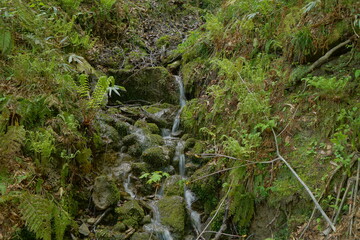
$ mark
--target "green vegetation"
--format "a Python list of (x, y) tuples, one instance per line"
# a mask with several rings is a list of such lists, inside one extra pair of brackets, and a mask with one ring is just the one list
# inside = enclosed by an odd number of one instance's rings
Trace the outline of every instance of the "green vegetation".
[[(153, 193), (152, 184), (159, 188), (164, 179), (179, 171), (173, 160), (176, 149), (159, 135), (162, 130), (171, 126), (178, 102), (178, 88), (173, 75), (182, 75), (188, 101), (181, 113), (182, 138), (187, 158), (187, 175), (186, 186), (196, 194), (197, 199), (192, 207), (202, 213), (202, 220), (215, 217), (209, 231), (276, 239), (313, 238), (305, 230), (303, 235), (298, 229), (308, 222), (313, 205), (307, 193), (286, 166), (277, 160), (276, 147), (314, 194), (329, 216), (337, 214), (342, 219), (338, 234), (354, 239), (359, 237), (355, 231), (349, 232), (348, 227), (358, 220), (354, 208), (358, 206), (356, 181), (358, 177), (360, 126), (360, 67), (359, 40), (360, 28), (359, 3), (354, 0), (289, 1), (273, 0), (190, 0), (145, 0), (141, 1), (109, 0), (1, 0), (0, 8), (0, 239), (69, 239), (71, 234), (77, 238), (94, 238), (107, 231), (109, 237), (149, 236), (138, 231), (151, 211), (140, 201), (130, 200), (123, 194), (121, 174), (131, 173), (136, 194), (142, 197)], [(182, 239), (190, 230), (180, 189), (167, 189), (171, 195), (162, 200), (160, 208), (170, 214), (162, 220), (175, 232), (175, 238)], [(105, 180), (114, 196), (103, 206), (103, 185), (96, 187), (95, 206), (105, 212), (101, 224), (91, 221), (95, 214), (87, 211), (95, 180), (100, 176), (107, 176)], [(311, 229), (326, 229), (323, 218), (310, 221)], [(100, 231), (95, 234), (78, 231), (81, 223)], [(274, 213), (274, 219), (267, 219), (263, 212)], [(119, 201), (122, 205), (114, 211), (109, 209)], [(270, 228), (274, 234), (269, 236), (262, 229)], [(109, 227), (120, 228), (118, 236)], [(223, 206), (218, 199), (225, 199)]]

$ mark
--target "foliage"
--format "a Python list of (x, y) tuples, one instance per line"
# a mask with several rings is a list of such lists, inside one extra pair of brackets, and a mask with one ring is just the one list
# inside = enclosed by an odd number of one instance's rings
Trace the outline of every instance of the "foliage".
[(309, 77), (302, 79), (305, 81), (311, 86), (315, 87), (321, 91), (320, 93), (324, 95), (332, 95), (340, 93), (343, 93), (346, 89), (346, 87), (351, 77), (343, 77), (339, 78), (335, 77), (328, 78), (323, 76), (311, 76), (313, 77)]
[(146, 178), (148, 179), (146, 183), (148, 184), (152, 184), (154, 183), (156, 184), (160, 182), (163, 178), (166, 178), (170, 176), (168, 173), (160, 171), (155, 171), (151, 173), (145, 173), (140, 176), (140, 179)]
[(23, 146), (25, 139), (26, 131), (25, 131), (23, 126), (8, 126), (7, 131), (4, 135), (0, 133), (0, 160), (4, 159), (11, 159), (21, 152), (21, 147)]
[(56, 240), (62, 240), (67, 226), (73, 223), (69, 215), (62, 207), (51, 201), (39, 195), (34, 195), (26, 193), (22, 197), (22, 202), (19, 208), (23, 217), (26, 222), (27, 228), (36, 234), (36, 238), (46, 240), (52, 240), (52, 234), (54, 234)]
[(52, 134), (51, 131), (49, 131), (45, 129), (39, 129), (39, 131), (30, 131), (29, 133), (28, 142), (29, 150), (33, 152), (35, 157), (35, 162), (39, 168), (44, 168), (48, 167), (51, 159), (51, 155), (55, 149), (55, 144), (54, 146), (55, 139)]

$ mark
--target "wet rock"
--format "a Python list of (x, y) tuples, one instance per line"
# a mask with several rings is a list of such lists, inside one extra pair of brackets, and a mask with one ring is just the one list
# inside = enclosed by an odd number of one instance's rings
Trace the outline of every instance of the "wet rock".
[(88, 236), (90, 233), (90, 231), (86, 223), (83, 223), (79, 228), (79, 233), (85, 236)]
[(128, 228), (137, 228), (145, 215), (144, 211), (140, 205), (139, 204), (137, 200), (130, 200), (132, 201), (128, 201), (121, 206), (115, 209), (116, 213), (118, 213), (119, 217), (119, 220), (123, 222)]
[(176, 195), (181, 196), (185, 193), (184, 192), (183, 184), (179, 184), (179, 180), (180, 182), (182, 179), (180, 175), (174, 175), (169, 177), (165, 180), (164, 187), (164, 195), (167, 196), (171, 196)]
[(138, 139), (136, 135), (135, 134), (131, 134), (126, 136), (122, 139), (122, 141), (124, 146), (130, 146), (136, 143), (137, 143), (137, 139)]
[(153, 235), (154, 234), (143, 232), (135, 232), (130, 239), (131, 240), (153, 240), (155, 239)]
[(118, 120), (118, 121), (115, 122), (115, 126), (114, 126), (115, 128), (118, 132), (121, 138), (122, 137), (123, 137), (129, 134), (130, 130), (128, 129), (130, 128), (129, 124), (123, 121)]
[(161, 219), (161, 223), (171, 228), (171, 232), (175, 234), (173, 234), (175, 239), (183, 239), (185, 224), (185, 206), (183, 197), (177, 196), (166, 196), (164, 197), (158, 201), (158, 207), (160, 214)]
[(127, 78), (124, 78), (124, 74), (119, 71), (115, 72), (115, 70), (112, 74), (115, 78), (115, 84), (120, 85), (125, 87), (127, 91), (123, 93), (120, 97), (116, 96), (120, 101), (137, 100), (142, 100), (154, 103), (157, 102), (166, 102), (176, 104), (178, 100), (178, 93), (176, 85), (173, 76), (169, 73), (167, 69), (163, 67), (149, 67), (138, 70)]
[(132, 171), (136, 176), (140, 176), (145, 173), (149, 172), (149, 165), (147, 163), (143, 162), (133, 162), (131, 166), (132, 170)]
[(170, 155), (170, 151), (168, 148), (161, 146), (157, 146), (159, 147), (152, 147), (147, 149), (142, 153), (141, 158), (144, 162), (148, 163), (151, 167), (156, 168), (160, 168), (169, 165), (171, 159), (169, 155)]
[(146, 215), (146, 217), (145, 215), (141, 223), (142, 224), (144, 225), (150, 223), (151, 221), (151, 216), (150, 215)]
[(119, 191), (116, 186), (112, 178), (103, 175), (98, 177), (95, 180), (94, 188), (92, 196), (92, 199), (94, 203), (96, 208), (100, 210), (104, 210), (111, 206), (119, 201), (120, 195)]
[(188, 138), (185, 142), (184, 151), (188, 151), (189, 149), (193, 148), (196, 143), (196, 139), (192, 138)]
[(142, 129), (146, 132), (152, 133), (154, 134), (158, 134), (160, 133), (160, 129), (158, 127), (155, 123), (149, 123), (144, 120), (139, 120), (135, 122), (134, 126)]
[(95, 126), (95, 127), (98, 131), (101, 142), (98, 142), (99, 146), (98, 147), (100, 148), (106, 145), (110, 146), (111, 148), (115, 148), (119, 147), (120, 140), (120, 136), (117, 130), (113, 127), (101, 121), (99, 121)]
[(131, 155), (135, 157), (140, 157), (142, 153), (142, 148), (139, 143), (135, 143), (137, 144), (134, 144), (128, 147), (127, 152)]

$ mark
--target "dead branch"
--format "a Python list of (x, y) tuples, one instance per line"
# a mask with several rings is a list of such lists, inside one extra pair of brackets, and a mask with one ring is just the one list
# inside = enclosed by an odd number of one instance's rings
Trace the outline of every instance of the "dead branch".
[(226, 194), (221, 202), (214, 215), (205, 227), (201, 233), (197, 236), (196, 240), (199, 240), (201, 237), (205, 232), (207, 228), (208, 228), (215, 218), (220, 210), (223, 204), (227, 198), (228, 195), (231, 189), (231, 188), (230, 186)]
[(222, 235), (228, 235), (224, 233), (223, 233), (227, 228), (228, 213), (229, 209), (230, 202), (228, 198), (226, 205), (225, 213), (223, 219), (222, 224), (218, 232), (216, 232), (216, 234), (213, 240), (218, 240), (221, 236)]
[[(244, 160), (249, 163), (241, 165), (234, 167), (228, 168), (217, 171), (203, 176), (196, 179), (188, 182), (189, 183), (191, 183), (211, 176), (216, 174), (231, 170), (236, 169), (247, 166), (255, 164), (265, 164), (272, 163), (278, 160), (280, 160), (280, 158), (276, 158), (274, 159), (269, 161), (255, 162)], [(235, 159), (237, 158), (219, 154), (220, 155), (223, 157), (227, 157), (231, 159)], [(237, 160), (241, 160), (239, 159), (237, 159)], [(212, 156), (215, 157), (217, 156)]]
[(354, 217), (356, 213), (357, 209), (356, 206), (358, 191), (359, 180), (360, 174), (360, 159), (357, 159), (358, 163), (356, 179), (354, 195), (352, 202), (353, 202), (353, 212), (351, 214), (350, 227), (349, 234), (350, 238), (352, 234), (352, 227), (354, 223)]
[(347, 40), (341, 43), (329, 50), (326, 54), (321, 57), (315, 62), (304, 72), (297, 78), (300, 79), (306, 75), (307, 74), (311, 72), (316, 68), (320, 66), (326, 62), (333, 53), (337, 50), (353, 41), (355, 39), (355, 35), (353, 36)]
[(274, 137), (276, 148), (276, 153), (277, 155), (285, 164), (296, 178), (303, 186), (313, 201), (315, 205), (320, 212), (324, 218), (328, 223), (333, 231), (334, 231), (335, 233), (336, 229), (334, 225), (329, 218), (320, 205), (309, 188), (308, 187), (298, 175), (288, 162), (284, 159), (280, 153), (278, 143), (276, 134), (273, 128), (272, 130)]

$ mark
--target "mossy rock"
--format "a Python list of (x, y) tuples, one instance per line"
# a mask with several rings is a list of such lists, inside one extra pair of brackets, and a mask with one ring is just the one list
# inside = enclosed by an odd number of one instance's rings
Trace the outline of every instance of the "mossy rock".
[(137, 200), (130, 200), (132, 201), (128, 201), (121, 206), (116, 208), (115, 210), (116, 212), (119, 216), (119, 220), (125, 224), (128, 228), (137, 228), (144, 217), (145, 215), (143, 208), (140, 206)]
[(136, 143), (128, 147), (127, 151), (129, 155), (130, 154), (132, 156), (136, 157), (140, 157), (142, 153), (142, 148), (139, 143)]
[(150, 146), (155, 146), (164, 145), (164, 141), (163, 137), (157, 134), (150, 134), (149, 137)]
[(148, 173), (149, 171), (149, 165), (147, 163), (143, 162), (133, 162), (131, 166), (132, 170), (132, 171), (136, 176), (140, 176), (145, 173)]
[(111, 148), (115, 148), (115, 149), (121, 145), (119, 145), (120, 141), (120, 136), (117, 130), (113, 127), (102, 121), (98, 121), (95, 125), (95, 129), (96, 129), (99, 135), (100, 139), (97, 139), (101, 141), (100, 143), (98, 140), (98, 144), (100, 148), (106, 145), (107, 146)]
[(131, 240), (155, 240), (154, 236), (153, 235), (153, 234), (145, 232), (135, 232), (130, 239)]
[(136, 100), (140, 100), (149, 102), (153, 103), (160, 102), (165, 102), (175, 104), (178, 102), (178, 93), (174, 78), (168, 71), (165, 67), (149, 67), (142, 69), (138, 70), (127, 78), (124, 78), (124, 74), (120, 74), (120, 73), (113, 75), (116, 79), (115, 84), (125, 87), (127, 91), (123, 93), (120, 97), (116, 97), (121, 101)]
[(131, 134), (126, 136), (122, 139), (122, 141), (124, 146), (130, 146), (138, 142), (136, 141), (138, 140), (136, 135), (135, 134)]
[(194, 146), (196, 143), (196, 139), (194, 138), (187, 138), (185, 142), (184, 149), (185, 152), (189, 150), (194, 147)]
[(108, 208), (110, 206), (115, 204), (119, 201), (120, 197), (120, 193), (113, 179), (107, 176), (102, 175), (102, 176), (97, 177), (95, 180), (94, 189), (92, 195), (92, 199), (96, 208), (100, 210), (104, 210)]
[(118, 132), (121, 138), (122, 137), (123, 137), (129, 134), (130, 130), (128, 129), (130, 128), (129, 124), (123, 121), (119, 120), (117, 120), (116, 122), (115, 120), (115, 125), (114, 127)]
[(174, 239), (183, 239), (184, 232), (185, 226), (185, 206), (183, 197), (177, 196), (166, 196), (159, 200), (157, 204), (160, 214), (161, 223), (166, 226), (170, 227), (171, 232), (174, 233)]
[(144, 132), (147, 132), (155, 134), (159, 134), (160, 132), (160, 130), (158, 126), (154, 123), (147, 123), (147, 122), (143, 120), (139, 120), (135, 122), (134, 126), (140, 128), (144, 130)]
[(169, 149), (165, 147), (158, 146), (156, 147), (152, 147), (147, 149), (142, 153), (141, 158), (144, 162), (148, 163), (152, 168), (159, 168), (164, 167), (170, 164), (170, 161), (171, 159), (169, 155), (170, 153)]
[(180, 182), (182, 179), (180, 175), (174, 175), (169, 177), (165, 180), (164, 187), (164, 195), (167, 196), (174, 196), (172, 195), (182, 196), (184, 193), (184, 188), (183, 184), (179, 184), (179, 180)]

